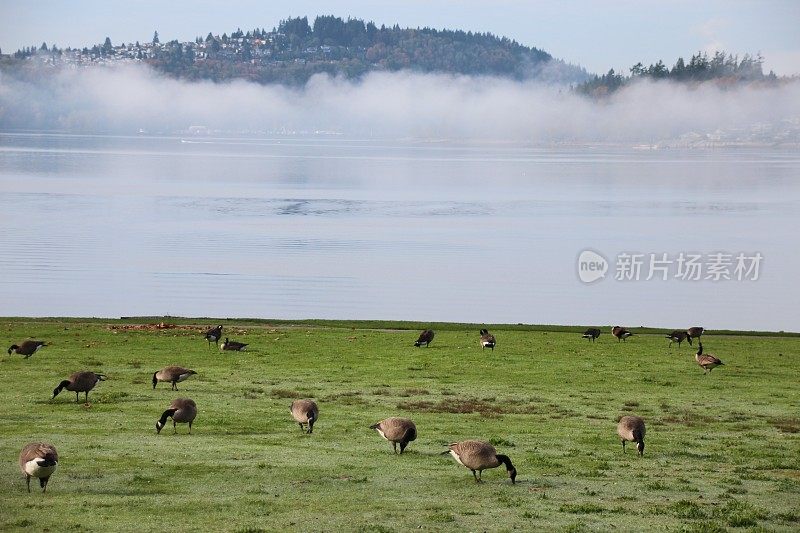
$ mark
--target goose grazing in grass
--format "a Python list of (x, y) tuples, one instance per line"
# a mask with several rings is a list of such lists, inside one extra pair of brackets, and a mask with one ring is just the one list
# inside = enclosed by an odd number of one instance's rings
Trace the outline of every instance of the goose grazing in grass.
[(703, 346), (700, 342), (698, 351), (695, 356), (697, 363), (704, 369), (704, 373), (707, 374), (714, 368), (718, 366), (725, 365), (720, 359), (715, 356), (711, 354), (703, 354)]
[(314, 423), (317, 421), (319, 412), (317, 404), (313, 401), (308, 399), (299, 399), (292, 402), (290, 409), (293, 418), (300, 426), (301, 430), (305, 431), (304, 425), (308, 424), (308, 434), (312, 434)]
[(492, 351), (496, 345), (496, 341), (495, 336), (489, 333), (487, 329), (480, 329), (480, 342), (483, 349), (490, 347)]
[(420, 335), (418, 339), (414, 344), (415, 347), (421, 347), (422, 344), (425, 344), (428, 348), (434, 337), (434, 331), (430, 329), (425, 329)]
[(27, 490), (30, 494), (30, 482), (32, 476), (38, 478), (43, 493), (45, 492), (50, 476), (54, 473), (57, 468), (58, 462), (58, 455), (54, 446), (50, 444), (41, 442), (34, 442), (26, 445), (21, 451), (19, 457), (19, 465), (22, 472), (26, 477), (27, 486)]
[(466, 440), (461, 442), (451, 443), (448, 450), (442, 454), (449, 454), (461, 465), (471, 470), (476, 482), (482, 482), (481, 476), (484, 469), (489, 469), (498, 467), (502, 464), (506, 467), (509, 477), (514, 485), (517, 474), (516, 469), (507, 455), (497, 454), (496, 449), (492, 445), (485, 442), (474, 440)]
[(397, 453), (397, 444), (400, 444), (400, 453), (401, 455), (409, 442), (414, 441), (417, 437), (416, 427), (413, 421), (406, 418), (394, 417), (390, 417), (370, 426), (370, 429), (376, 429), (380, 436), (393, 444), (394, 452)]
[(14, 352), (19, 355), (23, 355), (26, 359), (32, 356), (38, 350), (46, 345), (45, 341), (35, 340), (24, 340), (20, 345), (15, 344), (11, 345), (8, 351), (9, 356)]
[(176, 423), (188, 423), (190, 435), (193, 422), (197, 414), (197, 409), (196, 404), (193, 400), (186, 398), (175, 398), (170, 404), (169, 408), (163, 412), (160, 420), (156, 422), (157, 433), (160, 433), (161, 429), (165, 426), (167, 419), (171, 417), (173, 421), (174, 432), (177, 432), (176, 427)]
[(62, 380), (53, 392), (53, 399), (64, 389), (71, 391), (76, 393), (76, 403), (79, 403), (79, 392), (85, 392), (85, 402), (88, 403), (88, 392), (92, 390), (99, 381), (104, 381), (107, 379), (104, 374), (87, 371), (81, 371), (73, 373), (67, 380)]
[(212, 342), (218, 345), (218, 343), (221, 338), (223, 326), (219, 325), (209, 329), (205, 331), (204, 336), (209, 343), (209, 347)]
[(673, 343), (677, 343), (679, 347), (683, 341), (688, 339), (691, 345), (691, 340), (687, 332), (678, 330), (676, 330), (666, 336), (670, 341), (669, 347), (671, 347)]
[(616, 326), (612, 328), (612, 335), (618, 339), (618, 343), (621, 340), (625, 340), (629, 337), (634, 335), (626, 329), (620, 326)]
[(589, 339), (593, 342), (600, 336), (601, 332), (601, 330), (596, 328), (589, 328), (583, 333), (582, 338)]
[(158, 382), (171, 382), (172, 386), (171, 389), (177, 391), (177, 383), (181, 382), (198, 373), (193, 370), (178, 366), (168, 366), (154, 373), (152, 380), (154, 390)]
[(626, 442), (635, 442), (638, 454), (643, 457), (644, 447), (645, 449), (644, 438), (646, 430), (644, 421), (641, 417), (635, 416), (623, 416), (618, 423), (617, 430), (619, 436), (622, 442), (623, 452), (625, 452), (625, 448)]
[(220, 350), (231, 351), (244, 351), (248, 344), (230, 340), (226, 337), (224, 342), (220, 346)]
[(704, 327), (691, 327), (686, 330), (687, 338), (691, 346), (692, 342), (692, 339), (699, 339), (703, 335), (704, 331)]

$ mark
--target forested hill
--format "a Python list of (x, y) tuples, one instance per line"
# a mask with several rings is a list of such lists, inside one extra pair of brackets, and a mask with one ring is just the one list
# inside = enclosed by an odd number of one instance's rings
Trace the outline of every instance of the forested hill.
[(151, 42), (113, 44), (110, 37), (104, 43), (81, 49), (60, 49), (55, 45), (30, 46), (18, 51), (13, 57), (55, 65), (105, 63), (123, 61), (148, 63), (158, 70), (180, 78), (222, 81), (241, 78), (261, 83), (303, 84), (314, 74), (323, 72), (355, 79), (369, 72), (409, 70), (418, 72), (497, 76), (520, 80), (533, 79), (571, 83), (584, 81), (589, 78), (583, 69), (553, 58), (547, 52), (487, 33), (477, 33), (455, 30), (419, 29), (379, 26), (359, 19), (319, 16), (310, 24), (307, 17), (286, 19), (270, 31), (260, 28), (245, 31), (238, 29), (230, 34), (198, 36), (193, 42), (163, 41), (156, 32)]

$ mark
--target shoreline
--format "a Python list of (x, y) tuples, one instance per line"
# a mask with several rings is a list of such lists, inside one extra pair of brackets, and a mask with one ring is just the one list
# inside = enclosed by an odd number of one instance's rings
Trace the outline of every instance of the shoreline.
[[(157, 324), (163, 322), (169, 324), (206, 326), (209, 322), (231, 325), (257, 327), (304, 327), (334, 329), (385, 330), (408, 331), (420, 330), (429, 328), (450, 331), (468, 331), (486, 328), (493, 330), (542, 332), (581, 333), (588, 327), (598, 327), (604, 332), (608, 333), (613, 325), (600, 325), (594, 324), (580, 325), (507, 323), (479, 323), (436, 321), (386, 320), (316, 319), (312, 318), (298, 319), (240, 317), (192, 317), (145, 315), (144, 316), (102, 317), (39, 317), (5, 316), (0, 317), (0, 322), (20, 323), (31, 322), (93, 323), (120, 324)], [(763, 337), (794, 338), (800, 337), (800, 332), (784, 331), (745, 330), (706, 328), (706, 334)], [(637, 335), (662, 335), (681, 328), (650, 326), (625, 326)]]

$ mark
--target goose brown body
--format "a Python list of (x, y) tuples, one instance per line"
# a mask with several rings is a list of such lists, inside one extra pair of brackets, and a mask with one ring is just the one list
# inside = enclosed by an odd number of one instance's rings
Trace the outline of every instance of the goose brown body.
[(616, 326), (612, 328), (612, 335), (618, 339), (618, 341), (622, 340), (624, 341), (628, 337), (632, 336), (634, 334), (630, 332), (625, 328), (620, 326)]
[(665, 336), (670, 340), (670, 348), (673, 343), (677, 343), (679, 347), (684, 340), (688, 340), (688, 341), (691, 346), (691, 338), (686, 331), (675, 330), (671, 333)]
[(420, 335), (418, 339), (414, 344), (415, 347), (421, 347), (422, 344), (425, 344), (428, 348), (430, 343), (433, 339), (435, 335), (434, 331), (430, 329), (425, 329)]
[(222, 324), (217, 326), (209, 329), (204, 332), (204, 336), (208, 342), (210, 347), (210, 343), (213, 342), (217, 345), (221, 337), (223, 328)]
[(698, 351), (695, 356), (696, 362), (704, 369), (704, 373), (707, 374), (716, 367), (724, 364), (720, 359), (712, 354), (703, 354), (703, 346), (700, 342)]
[(230, 340), (226, 337), (225, 341), (220, 345), (220, 350), (231, 351), (243, 351), (248, 345), (248, 344)]
[(319, 410), (317, 405), (313, 400), (305, 399), (299, 399), (292, 402), (290, 409), (293, 418), (300, 426), (301, 430), (305, 431), (304, 425), (308, 425), (308, 429), (307, 433), (312, 433), (314, 424), (318, 420)]
[(623, 416), (620, 420), (617, 427), (617, 432), (622, 441), (623, 451), (624, 453), (626, 442), (635, 442), (639, 456), (643, 455), (644, 449), (644, 438), (646, 431), (644, 420), (640, 417), (636, 416)]
[(689, 339), (689, 340), (699, 338), (703, 335), (704, 331), (704, 327), (691, 327), (686, 330), (686, 332)]
[(600, 336), (601, 332), (601, 330), (596, 328), (589, 328), (583, 333), (582, 337), (587, 339), (591, 339), (592, 343), (593, 342)]
[(481, 329), (480, 332), (480, 342), (483, 349), (490, 347), (492, 351), (496, 345), (496, 340), (495, 336), (489, 333), (487, 329)]
[(173, 427), (176, 432), (176, 423), (188, 423), (189, 427), (189, 433), (191, 434), (192, 424), (197, 414), (197, 408), (196, 404), (192, 399), (186, 398), (177, 398), (172, 400), (168, 409), (163, 412), (160, 420), (156, 422), (157, 433), (159, 433), (166, 423), (167, 419), (171, 417), (173, 421)]
[(397, 444), (400, 444), (400, 453), (401, 455), (409, 442), (414, 441), (417, 437), (416, 427), (413, 421), (407, 418), (395, 417), (390, 417), (370, 426), (370, 429), (376, 429), (381, 436), (388, 441), (392, 442), (395, 453), (397, 453)]
[(501, 465), (505, 465), (512, 483), (515, 483), (517, 472), (509, 457), (505, 455), (498, 454), (494, 446), (488, 443), (476, 440), (466, 440), (461, 442), (451, 443), (448, 447), (448, 453), (461, 465), (471, 470), (476, 481), (480, 483), (483, 470), (499, 467)]
[(85, 401), (88, 402), (88, 394), (95, 386), (100, 381), (104, 381), (107, 377), (103, 374), (86, 371), (80, 371), (74, 373), (66, 380), (61, 381), (59, 385), (53, 390), (53, 399), (64, 389), (71, 391), (76, 393), (76, 402), (79, 402), (79, 392), (85, 392)]
[(171, 390), (177, 390), (177, 383), (184, 381), (193, 375), (198, 374), (193, 370), (178, 366), (168, 366), (154, 373), (152, 382), (154, 390), (158, 382), (170, 382), (172, 385)]
[(26, 445), (21, 451), (19, 457), (19, 466), (22, 473), (26, 478), (27, 489), (30, 493), (30, 480), (32, 476), (38, 478), (44, 493), (50, 477), (57, 468), (58, 460), (58, 455), (54, 446), (50, 444), (41, 442), (34, 442)]
[(37, 351), (41, 348), (46, 345), (44, 341), (36, 340), (25, 340), (18, 345), (16, 344), (12, 345), (8, 350), (8, 354), (11, 355), (13, 351), (17, 354), (25, 356), (26, 359), (33, 355)]

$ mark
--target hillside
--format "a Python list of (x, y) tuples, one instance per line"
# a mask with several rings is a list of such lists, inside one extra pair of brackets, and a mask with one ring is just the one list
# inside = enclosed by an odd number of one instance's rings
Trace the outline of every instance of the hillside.
[(487, 33), (477, 33), (454, 30), (420, 29), (379, 26), (359, 19), (319, 16), (310, 24), (306, 17), (283, 20), (272, 32), (261, 28), (245, 31), (238, 29), (230, 34), (198, 36), (193, 42), (161, 41), (156, 31), (151, 42), (114, 44), (108, 37), (104, 43), (80, 49), (62, 49), (46, 43), (21, 49), (12, 56), (16, 59), (54, 66), (81, 66), (122, 62), (144, 62), (160, 71), (179, 78), (221, 81), (244, 79), (260, 83), (303, 84), (314, 74), (323, 73), (354, 79), (373, 71), (390, 71), (409, 70), (417, 72), (506, 77), (517, 80), (532, 79), (570, 83), (589, 79), (584, 69), (554, 59), (548, 52)]

